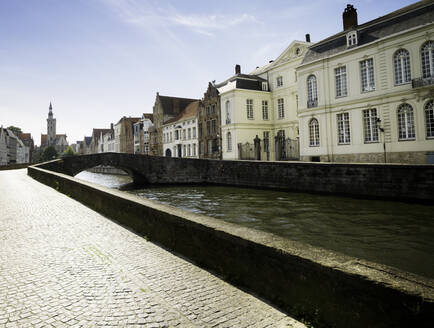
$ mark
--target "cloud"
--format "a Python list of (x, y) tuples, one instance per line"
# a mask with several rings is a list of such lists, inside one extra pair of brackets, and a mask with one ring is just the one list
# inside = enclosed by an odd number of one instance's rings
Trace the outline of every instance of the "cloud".
[(216, 32), (230, 29), (238, 25), (253, 23), (259, 23), (255, 16), (246, 13), (242, 13), (237, 15), (217, 15), (213, 13), (195, 14), (184, 14), (177, 9), (171, 6), (165, 7), (157, 7), (148, 2), (144, 2), (135, 0), (99, 0), (104, 4), (119, 15), (120, 19), (125, 23), (135, 25), (147, 30), (158, 30), (159, 33), (163, 32), (175, 39), (179, 41), (175, 36), (177, 28), (184, 27), (196, 33), (208, 36), (214, 36)]

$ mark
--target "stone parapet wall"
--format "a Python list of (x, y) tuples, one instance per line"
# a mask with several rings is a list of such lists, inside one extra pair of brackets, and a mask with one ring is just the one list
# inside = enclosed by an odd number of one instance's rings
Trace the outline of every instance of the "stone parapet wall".
[[(434, 320), (434, 281), (378, 264), (346, 256), (333, 252), (288, 240), (271, 234), (250, 229), (160, 204), (129, 194), (88, 183), (57, 173), (33, 166), (28, 168), (28, 174), (35, 179), (52, 187), (157, 243), (186, 257), (202, 267), (211, 270), (232, 282), (262, 296), (298, 319), (304, 319), (318, 327), (372, 327), (431, 327)], [(260, 169), (253, 170), (253, 163), (234, 164), (210, 161), (210, 166), (219, 165), (220, 182), (230, 177), (225, 170), (232, 170), (231, 179), (238, 177), (238, 181), (244, 183), (246, 177), (255, 176)], [(182, 180), (197, 170), (199, 160), (193, 164), (184, 162), (185, 174)], [(272, 176), (274, 166), (267, 166), (268, 173)], [(303, 174), (303, 169), (298, 168), (299, 174)], [(152, 167), (157, 161), (148, 164)], [(344, 170), (349, 168), (339, 167)]]
[(102, 153), (98, 154), (70, 157), (45, 163), (39, 166), (54, 171), (74, 175), (85, 169), (100, 165), (108, 165), (122, 169), (129, 173), (135, 181), (153, 184), (178, 184), (201, 183), (276, 189), (300, 192), (309, 192), (329, 194), (337, 194), (350, 196), (424, 202), (432, 203), (434, 196), (434, 165), (384, 164), (319, 163), (303, 162), (275, 162), (187, 159), (116, 153)]
[(27, 163), (24, 163), (20, 164), (14, 164), (4, 165), (0, 165), (0, 170), (6, 170), (19, 169), (26, 168), (31, 164)]

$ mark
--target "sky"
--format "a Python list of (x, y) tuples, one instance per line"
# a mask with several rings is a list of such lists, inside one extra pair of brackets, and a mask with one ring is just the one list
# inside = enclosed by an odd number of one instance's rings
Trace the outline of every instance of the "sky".
[(342, 30), (342, 13), (348, 1), (357, 8), (359, 25), (363, 23), (415, 2), (414, 0), (359, 0), (355, 1), (343, 0), (224, 0), (214, 1), (172, 0), (0, 0), (0, 124), (4, 127), (14, 125), (31, 134), (39, 146), (41, 133), (45, 134), (49, 103), (52, 102), (54, 116), (57, 120), (57, 134), (66, 133), (70, 144), (91, 135), (93, 128), (107, 128), (124, 116), (140, 117), (144, 113), (151, 113), (157, 92), (163, 95), (198, 99), (202, 97), (210, 80), (220, 82), (233, 75), (235, 64), (240, 64), (242, 73), (246, 73), (277, 58), (293, 40), (305, 40), (305, 34), (310, 33), (312, 42), (317, 42)]

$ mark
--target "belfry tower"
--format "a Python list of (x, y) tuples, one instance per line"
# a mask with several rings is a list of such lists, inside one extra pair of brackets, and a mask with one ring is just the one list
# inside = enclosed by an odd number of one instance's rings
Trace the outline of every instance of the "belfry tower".
[(47, 121), (47, 144), (49, 145), (53, 145), (55, 141), (56, 135), (56, 120), (57, 119), (53, 118), (52, 105), (50, 101), (49, 110)]

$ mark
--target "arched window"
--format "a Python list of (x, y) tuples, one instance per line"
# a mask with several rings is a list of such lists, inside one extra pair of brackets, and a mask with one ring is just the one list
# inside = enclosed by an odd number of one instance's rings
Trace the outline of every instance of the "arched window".
[(434, 41), (428, 41), (422, 46), (421, 50), (422, 72), (423, 79), (424, 78), (433, 77), (434, 75)]
[(398, 107), (398, 134), (399, 140), (411, 140), (415, 139), (415, 131), (414, 114), (412, 106), (408, 104), (403, 104)]
[(403, 84), (407, 83), (411, 81), (410, 56), (410, 55), (408, 51), (404, 49), (400, 49), (395, 53), (394, 58), (395, 83), (396, 85)]
[(232, 151), (232, 140), (231, 133), (229, 132), (227, 132), (227, 151), (230, 152)]
[(432, 100), (431, 100), (425, 104), (425, 111), (426, 131), (426, 136), (427, 138), (431, 138), (434, 137), (434, 101)]
[(309, 132), (310, 144), (309, 144), (311, 147), (320, 145), (319, 132), (319, 124), (317, 119), (314, 118), (310, 120), (309, 125)]
[(230, 102), (228, 99), (225, 104), (226, 118), (226, 124), (230, 124), (231, 122), (231, 113)]
[(317, 107), (318, 103), (317, 90), (317, 81), (315, 75), (310, 75), (307, 79), (307, 85), (308, 95), (307, 106), (308, 108)]

